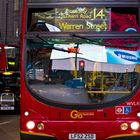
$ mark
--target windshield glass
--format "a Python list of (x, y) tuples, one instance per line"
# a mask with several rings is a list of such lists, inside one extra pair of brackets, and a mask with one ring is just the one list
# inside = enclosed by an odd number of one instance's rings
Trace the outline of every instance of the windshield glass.
[[(81, 105), (85, 104), (87, 105), (91, 104), (104, 103), (118, 100), (131, 94), (136, 87), (138, 79), (138, 74), (140, 70), (140, 55), (139, 47), (135, 47), (135, 43), (130, 43), (131, 47), (127, 47), (126, 39), (117, 39), (122, 41), (121, 42), (125, 44), (123, 48), (114, 44), (111, 46), (102, 45), (107, 43), (109, 39), (105, 40), (95, 39), (90, 40), (81, 38), (75, 35), (74, 37), (63, 38), (59, 37), (55, 38), (50, 38), (46, 37), (42, 38), (38, 36), (34, 39), (28, 39), (26, 42), (26, 70), (26, 78), (27, 84), (33, 95), (35, 95), (47, 101), (56, 102), (66, 104), (76, 104)], [(93, 43), (96, 42), (96, 44)]]
[(7, 66), (7, 70), (12, 71), (19, 71), (19, 48), (7, 46), (3, 47), (5, 48), (6, 56)]

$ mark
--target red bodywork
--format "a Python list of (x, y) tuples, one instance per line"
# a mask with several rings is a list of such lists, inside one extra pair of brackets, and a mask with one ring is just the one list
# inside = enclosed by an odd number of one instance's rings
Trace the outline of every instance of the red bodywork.
[(0, 60), (0, 70), (5, 71), (7, 67), (6, 60), (6, 53), (4, 47), (5, 45), (0, 44), (1, 51)]
[[(131, 139), (132, 138), (140, 138), (140, 129), (134, 131), (130, 128), (130, 124), (134, 121), (140, 122), (140, 118), (137, 117), (137, 113), (140, 112), (140, 89), (137, 90), (135, 95), (130, 99), (122, 104), (116, 106), (122, 107), (127, 106), (131, 106), (131, 113), (127, 114), (121, 114), (117, 109), (117, 107), (113, 106), (112, 107), (95, 109), (85, 110), (66, 109), (47, 105), (40, 102), (33, 97), (31, 95), (25, 83), (24, 75), (24, 61), (23, 57), (24, 55), (22, 52), (21, 62), (22, 60), (21, 71), (21, 113), (20, 124), (21, 140), (29, 140), (33, 139), (35, 140), (39, 139), (44, 140), (48, 139), (67, 140), (69, 133), (96, 133), (96, 139), (98, 140), (111, 139), (115, 138), (119, 140), (123, 139), (123, 137)], [(122, 31), (129, 27), (133, 27), (139, 30), (139, 28), (136, 23), (136, 17), (133, 15), (125, 15), (121, 17), (117, 14), (113, 13), (112, 16), (112, 29), (118, 31), (118, 30)], [(24, 52), (24, 39), (26, 12), (26, 0), (24, 0), (23, 16), (22, 20), (23, 18), (22, 25), (23, 23), (22, 30), (21, 51)], [(44, 129), (40, 130), (36, 127), (32, 130), (27, 130), (26, 123), (29, 121), (34, 121), (36, 126), (39, 123), (44, 123)], [(121, 130), (120, 126), (123, 122), (128, 124), (128, 130)], [(127, 22), (128, 19), (134, 22)], [(118, 18), (122, 18), (119, 21)], [(25, 114), (28, 112), (30, 114)]]

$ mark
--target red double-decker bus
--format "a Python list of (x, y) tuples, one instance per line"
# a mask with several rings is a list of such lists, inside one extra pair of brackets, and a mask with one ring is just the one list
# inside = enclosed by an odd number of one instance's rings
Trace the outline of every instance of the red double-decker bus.
[(10, 111), (19, 113), (19, 107), (20, 89), (20, 81), (19, 64), (19, 47), (15, 45), (12, 45), (0, 44), (0, 113), (6, 112), (10, 113), (8, 112)]
[(80, 0), (71, 0), (67, 1), (61, 0), (35, 0), (24, 0), (22, 23), (21, 54), (21, 99), (20, 134), (21, 140), (44, 140), (48, 139), (53, 140), (105, 140), (103, 139), (113, 140), (140, 139), (140, 53), (140, 6), (139, 0), (118, 0), (120, 1), (112, 0), (97, 1), (91, 0), (84, 1)]

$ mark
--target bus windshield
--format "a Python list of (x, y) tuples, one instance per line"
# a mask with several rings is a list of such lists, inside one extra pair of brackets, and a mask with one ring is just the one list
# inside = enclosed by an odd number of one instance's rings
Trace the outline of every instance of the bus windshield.
[(69, 105), (88, 105), (95, 104), (106, 103), (123, 99), (126, 97), (131, 95), (135, 89), (137, 84), (138, 78), (140, 58), (139, 57), (139, 50), (137, 50), (135, 44), (140, 42), (138, 40), (133, 43), (128, 44), (135, 47), (126, 47), (127, 41), (124, 39), (117, 39), (123, 43), (124, 47), (118, 46), (112, 42), (112, 45), (106, 46), (111, 39), (103, 39), (105, 40), (97, 39), (84, 39), (79, 36), (74, 35), (74, 36), (62, 38), (60, 37), (54, 38), (44, 37), (42, 38), (38, 36), (34, 39), (27, 39), (26, 44), (26, 64), (25, 68), (26, 74), (26, 81), (29, 88), (32, 94), (41, 99), (47, 102), (52, 102)]

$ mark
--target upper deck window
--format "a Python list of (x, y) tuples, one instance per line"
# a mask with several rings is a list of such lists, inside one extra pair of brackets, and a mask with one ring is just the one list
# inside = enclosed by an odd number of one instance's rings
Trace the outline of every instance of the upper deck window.
[(136, 31), (140, 30), (138, 26), (138, 15), (137, 17), (138, 10), (135, 8), (106, 8), (100, 7), (102, 8), (90, 7), (76, 7), (74, 8), (30, 8), (28, 12), (28, 31), (37, 31), (58, 32), (76, 32), (82, 31), (80, 32), (97, 31)]
[(110, 9), (106, 8), (93, 8), (81, 7), (77, 7), (75, 8), (64, 8), (38, 9), (35, 10), (31, 9), (29, 11), (31, 15), (31, 19), (29, 19), (30, 23), (29, 22), (30, 30), (31, 31), (47, 31), (52, 32), (71, 31), (104, 31), (109, 30), (110, 16)]

